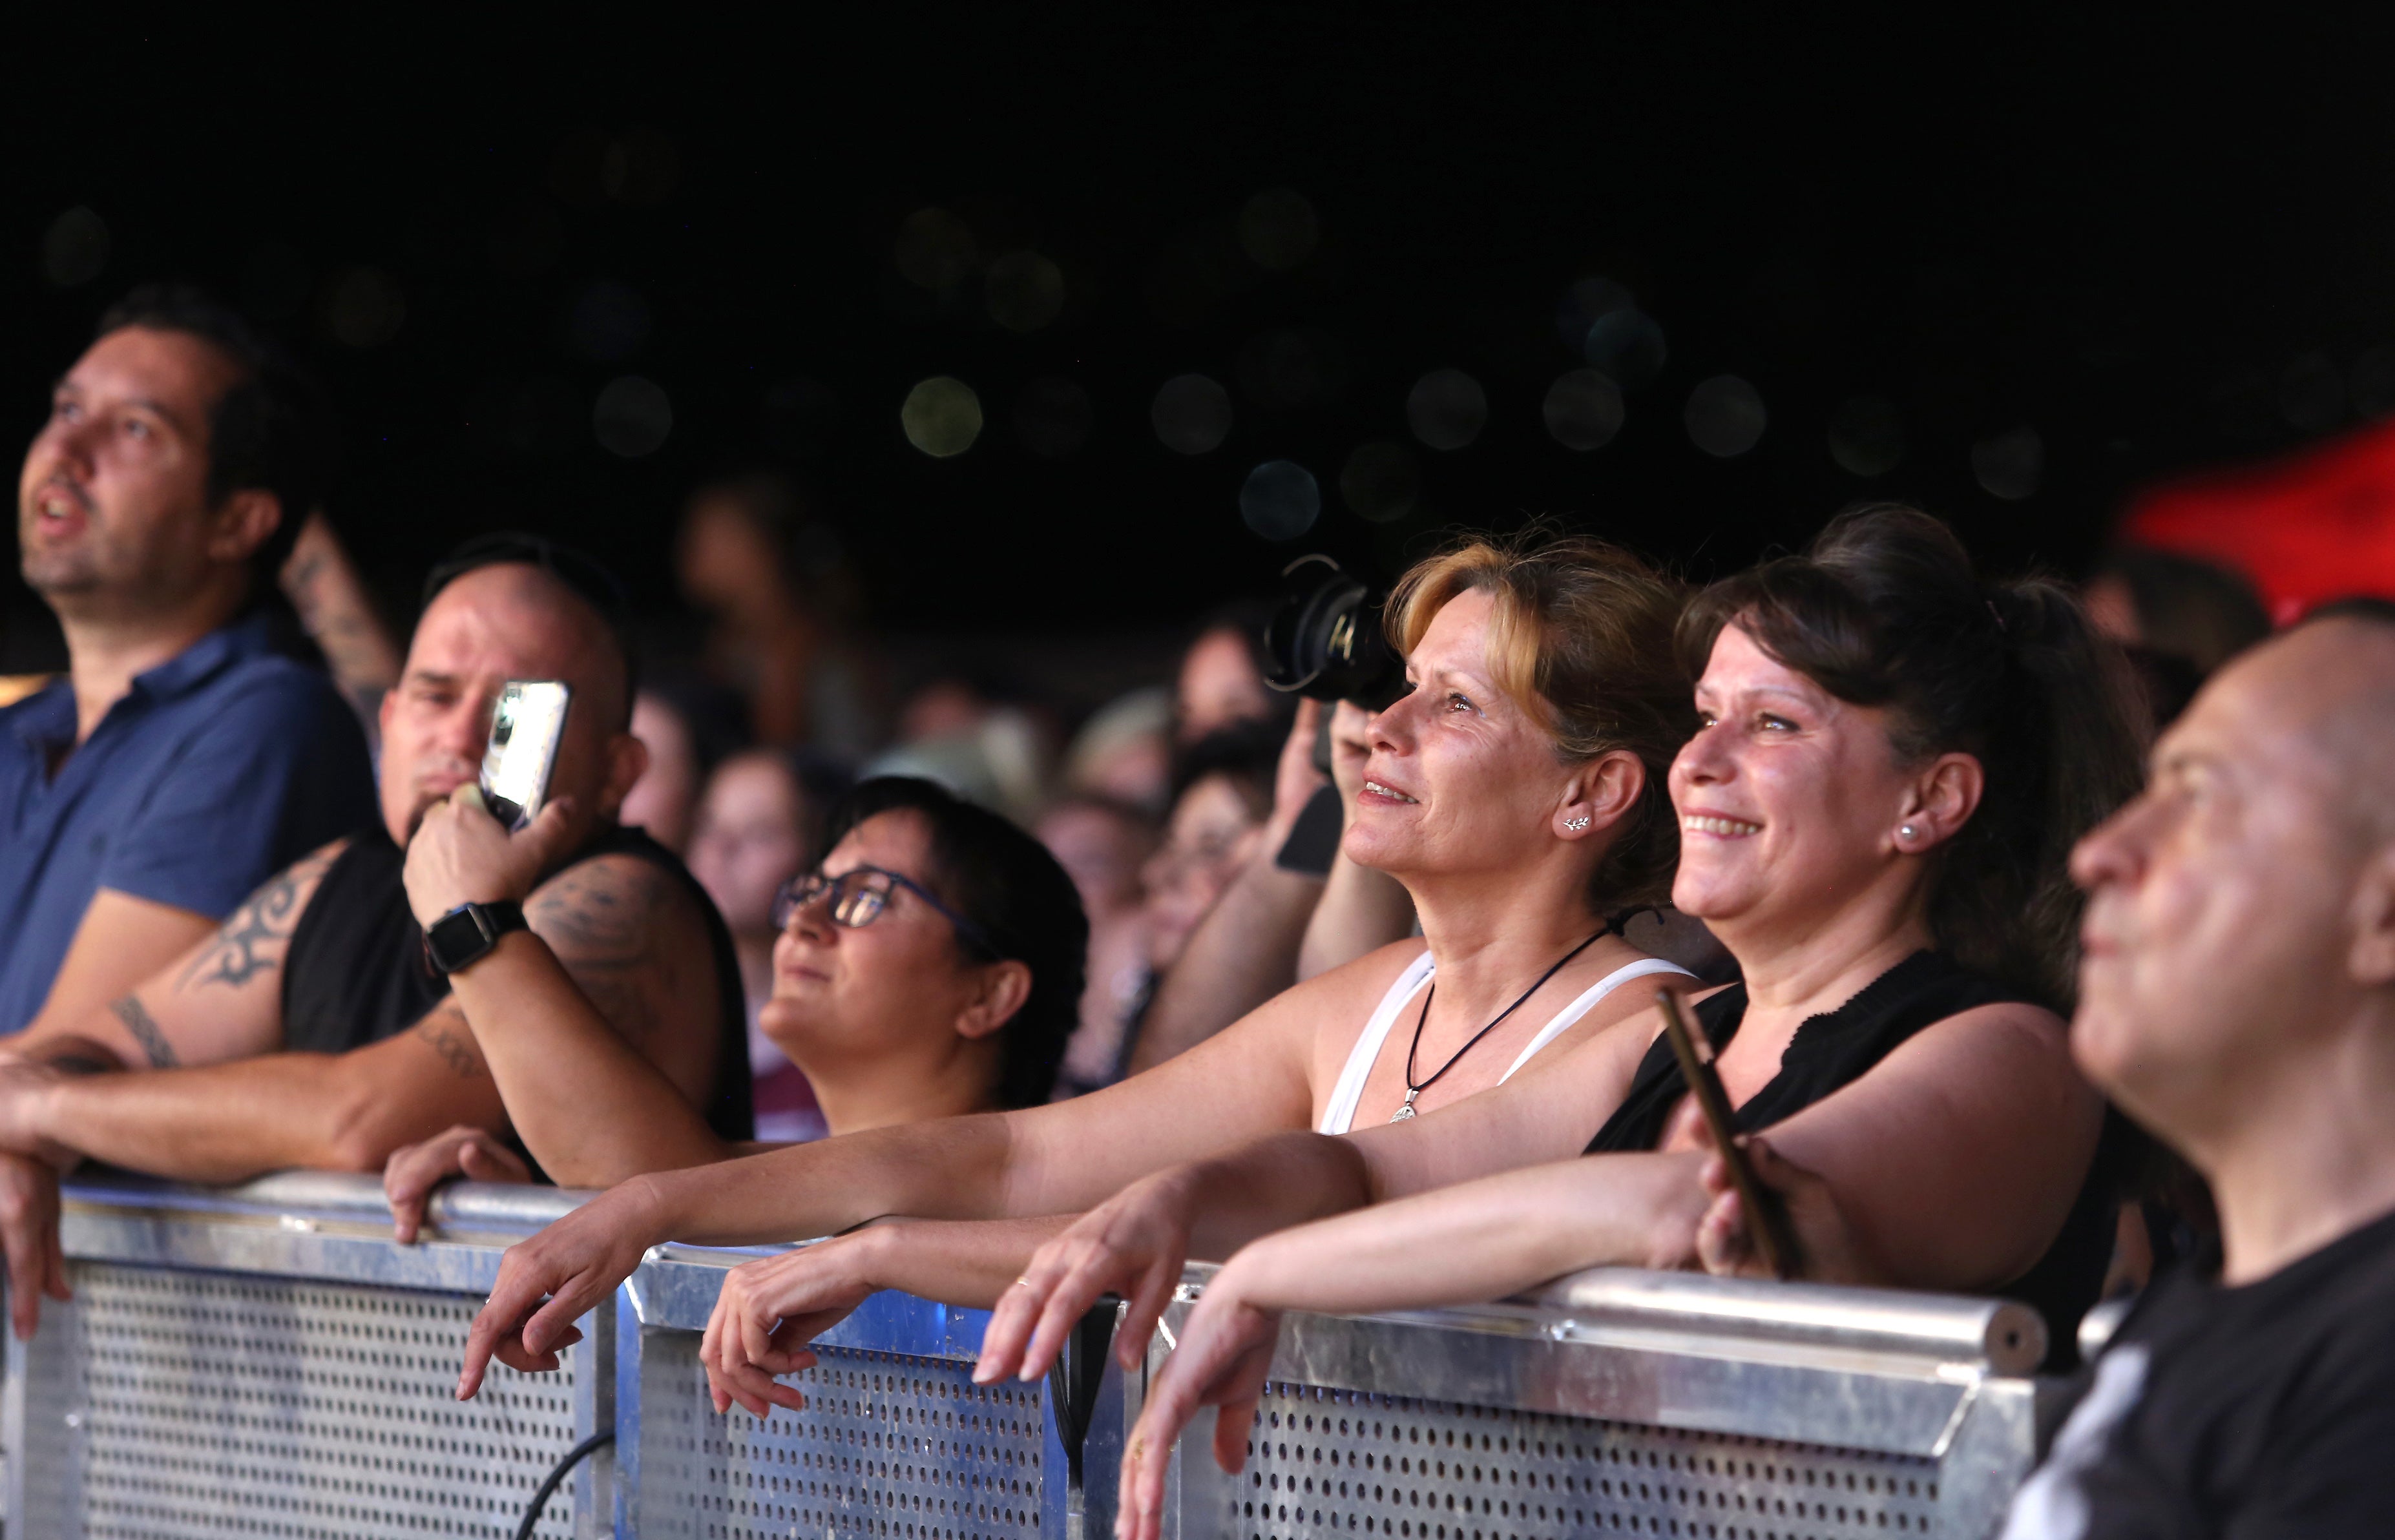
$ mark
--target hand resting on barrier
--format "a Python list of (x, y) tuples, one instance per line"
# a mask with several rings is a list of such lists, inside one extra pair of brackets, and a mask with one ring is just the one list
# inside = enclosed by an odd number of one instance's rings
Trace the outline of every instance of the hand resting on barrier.
[(18, 1339), (30, 1341), (38, 1323), (39, 1301), (45, 1296), (62, 1302), (71, 1299), (60, 1232), (60, 1175), (52, 1165), (27, 1156), (0, 1152), (0, 1247), (5, 1247), (11, 1325)]
[[(879, 1290), (893, 1290), (947, 1304), (985, 1309), (1009, 1292), (1021, 1258), (1065, 1226), (1063, 1217), (994, 1221), (880, 1220), (843, 1234), (734, 1268), (726, 1276), (706, 1331), (700, 1354), (718, 1412), (736, 1402), (761, 1418), (775, 1405), (797, 1409), (805, 1404), (800, 1390), (775, 1383), (775, 1376), (800, 1372), (815, 1361), (807, 1345)], [(990, 1371), (975, 1376), (984, 1384), (999, 1376)]]
[[(1740, 1138), (1756, 1179), (1781, 1198), (1800, 1244), (1797, 1274), (1812, 1282), (1870, 1284), (1886, 1276), (1886, 1269), (1867, 1257), (1864, 1239), (1846, 1220), (1832, 1185), (1820, 1175), (1784, 1159), (1762, 1135)], [(1696, 1230), (1696, 1255), (1708, 1273), (1768, 1279), (1772, 1275), (1753, 1243), (1743, 1208), (1725, 1161), (1717, 1153), (1707, 1157), (1700, 1178), (1713, 1200)]]
[(394, 1152), (386, 1165), (383, 1178), (385, 1193), (392, 1214), (395, 1240), (402, 1244), (412, 1244), (417, 1238), (435, 1187), (456, 1178), (484, 1182), (527, 1183), (533, 1178), (523, 1161), (487, 1130), (470, 1125), (457, 1125), (434, 1137)]
[(1128, 1313), (1113, 1338), (1115, 1354), (1128, 1371), (1136, 1367), (1188, 1260), (1194, 1212), (1185, 1165), (1141, 1179), (1079, 1218), (1039, 1249), (1020, 1277), (999, 1297), (987, 1328), (973, 1379), (986, 1385), (1014, 1373), (1026, 1382), (1047, 1373), (1077, 1323), (1105, 1294), (1118, 1294), (1128, 1302)]
[(548, 1371), (558, 1367), (557, 1350), (581, 1338), (573, 1322), (608, 1299), (620, 1283), (638, 1268), (656, 1225), (643, 1215), (650, 1190), (646, 1180), (634, 1178), (580, 1206), (505, 1252), (493, 1291), (470, 1329), (456, 1398), (462, 1401), (476, 1395), (492, 1358), (521, 1371)]

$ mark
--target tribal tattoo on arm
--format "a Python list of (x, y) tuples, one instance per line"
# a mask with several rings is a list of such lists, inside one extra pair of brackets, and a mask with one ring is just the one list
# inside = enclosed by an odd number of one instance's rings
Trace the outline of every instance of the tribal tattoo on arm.
[(153, 1069), (171, 1069), (179, 1067), (179, 1060), (171, 1044), (136, 995), (128, 994), (112, 1004), (109, 1008), (126, 1027), (146, 1054)]
[(255, 891), (222, 925), (207, 945), (177, 977), (174, 987), (179, 991), (212, 985), (240, 988), (259, 975), (272, 973), (280, 967), (293, 930), (317, 882), (345, 847), (345, 842), (319, 850), (281, 872)]

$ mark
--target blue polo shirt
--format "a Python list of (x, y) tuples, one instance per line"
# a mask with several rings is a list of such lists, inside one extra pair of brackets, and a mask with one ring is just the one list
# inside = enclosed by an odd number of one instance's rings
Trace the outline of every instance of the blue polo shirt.
[[(138, 676), (79, 748), (73, 746), (77, 715), (70, 683), (63, 679), (0, 712), (0, 1035), (19, 1032), (38, 1013), (89, 902), (102, 887), (222, 919), (270, 875), (318, 846), (376, 821), (372, 772), (362, 728), (326, 678), (271, 651), (268, 618), (255, 613), (210, 633), (167, 662)], [(73, 747), (54, 780), (46, 770), (53, 753)]]

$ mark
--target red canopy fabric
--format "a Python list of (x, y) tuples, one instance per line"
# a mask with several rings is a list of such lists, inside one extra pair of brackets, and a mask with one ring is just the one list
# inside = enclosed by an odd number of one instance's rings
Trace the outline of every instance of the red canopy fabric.
[(2242, 571), (2256, 585), (2275, 622), (2283, 625), (2325, 600), (2366, 593), (2395, 599), (2395, 421), (2378, 423), (2273, 462), (2225, 472), (2206, 473), (2149, 490), (2134, 499), (2121, 533), (2129, 542), (2212, 559)]

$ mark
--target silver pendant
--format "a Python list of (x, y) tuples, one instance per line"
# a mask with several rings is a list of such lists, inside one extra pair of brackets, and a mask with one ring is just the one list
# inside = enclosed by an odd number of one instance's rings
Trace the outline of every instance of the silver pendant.
[(1415, 1091), (1409, 1089), (1403, 1104), (1394, 1112), (1389, 1121), (1393, 1124), (1414, 1119), (1417, 1115), (1414, 1104)]

